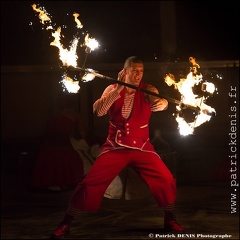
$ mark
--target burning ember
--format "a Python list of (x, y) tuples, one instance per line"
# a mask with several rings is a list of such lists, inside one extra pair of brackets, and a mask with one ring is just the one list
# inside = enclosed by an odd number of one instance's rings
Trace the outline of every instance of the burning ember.
[[(208, 97), (205, 93), (209, 93), (211, 96), (216, 90), (215, 85), (210, 82), (204, 81), (202, 74), (198, 71), (200, 67), (196, 62), (194, 58), (190, 56), (189, 60), (192, 64), (190, 71), (186, 77), (187, 78), (182, 78), (177, 83), (173, 74), (166, 74), (165, 81), (168, 86), (172, 86), (173, 85), (175, 89), (179, 91), (181, 95), (181, 104), (177, 105), (176, 108), (177, 112), (176, 117), (176, 121), (178, 122), (178, 126), (180, 134), (184, 136), (194, 133), (195, 128), (210, 120), (212, 116), (216, 115), (215, 109), (207, 105), (206, 101)], [(195, 107), (199, 110), (193, 121), (186, 121), (182, 113), (183, 108), (184, 110), (184, 105), (187, 105)], [(203, 94), (199, 95), (198, 94), (194, 94), (193, 89), (196, 86), (201, 86), (201, 90)]]
[[(86, 55), (84, 60), (84, 64), (89, 53), (99, 47), (97, 40), (89, 37), (89, 34), (86, 34), (84, 38), (84, 43), (82, 44), (79, 43), (80, 37), (78, 36), (73, 37), (69, 47), (67, 48), (62, 45), (61, 40), (65, 36), (61, 32), (61, 26), (55, 29), (52, 23), (51, 18), (47, 11), (42, 7), (37, 8), (37, 4), (33, 4), (32, 7), (35, 12), (37, 12), (41, 23), (45, 26), (45, 30), (50, 30), (54, 39), (49, 45), (54, 46), (59, 49), (59, 57), (64, 67), (77, 67), (77, 62), (78, 58), (77, 53), (77, 47), (86, 47), (85, 51)], [(66, 71), (62, 74), (62, 82), (67, 91), (72, 93), (76, 93), (80, 90), (79, 81), (73, 79), (68, 75)], [(73, 16), (76, 23), (76, 27), (79, 29), (83, 29), (83, 26), (79, 19), (78, 20), (79, 14), (74, 12)]]

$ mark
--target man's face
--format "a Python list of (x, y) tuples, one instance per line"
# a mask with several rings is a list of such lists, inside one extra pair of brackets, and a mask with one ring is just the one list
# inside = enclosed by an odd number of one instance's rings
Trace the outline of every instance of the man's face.
[(135, 86), (139, 86), (140, 83), (143, 76), (144, 68), (142, 63), (132, 63), (131, 67), (127, 68), (126, 71), (126, 83), (128, 83)]

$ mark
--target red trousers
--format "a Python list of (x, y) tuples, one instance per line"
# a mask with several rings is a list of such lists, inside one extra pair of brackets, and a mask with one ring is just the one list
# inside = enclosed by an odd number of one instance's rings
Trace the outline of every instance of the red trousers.
[(79, 183), (70, 199), (69, 206), (69, 212), (76, 211), (82, 211), (95, 212), (99, 210), (105, 191), (114, 178), (120, 173), (122, 169), (128, 165), (132, 167), (143, 179), (149, 187), (159, 207), (163, 207), (174, 202), (176, 197), (176, 182), (170, 171), (159, 157), (158, 155), (152, 152), (144, 152), (139, 150), (125, 149), (116, 150), (110, 151), (99, 156), (85, 178)]

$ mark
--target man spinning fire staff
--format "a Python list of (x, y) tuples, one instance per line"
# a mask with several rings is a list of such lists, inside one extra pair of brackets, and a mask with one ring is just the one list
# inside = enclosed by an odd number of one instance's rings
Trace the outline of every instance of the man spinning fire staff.
[(141, 81), (143, 76), (144, 68), (143, 62), (138, 57), (132, 56), (124, 62), (124, 67), (118, 74), (118, 83), (111, 84), (105, 89), (102, 95), (93, 105), (93, 111), (98, 117), (109, 114), (110, 120), (108, 136), (105, 143), (101, 147), (100, 153), (92, 167), (84, 179), (79, 183), (71, 196), (67, 210), (63, 219), (50, 238), (55, 239), (64, 237), (70, 233), (70, 228), (73, 221), (82, 212), (97, 212), (100, 208), (103, 197), (106, 190), (116, 176), (127, 166), (131, 166), (142, 178), (147, 184), (159, 207), (164, 209), (164, 230), (167, 232), (183, 232), (183, 227), (177, 223), (174, 214), (174, 204), (176, 197), (176, 182), (170, 171), (156, 152), (149, 138), (149, 120), (152, 112), (162, 111), (167, 109), (169, 103), (166, 99), (157, 97), (125, 86), (119, 83), (123, 82), (158, 93), (158, 90), (154, 87)]

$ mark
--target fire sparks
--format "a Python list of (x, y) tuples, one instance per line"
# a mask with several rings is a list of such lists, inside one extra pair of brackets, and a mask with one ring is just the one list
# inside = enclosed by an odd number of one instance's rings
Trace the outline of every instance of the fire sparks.
[(79, 19), (78, 20), (79, 14), (78, 13), (74, 13), (73, 15), (76, 23), (77, 23), (77, 28), (83, 28), (83, 26)]
[(73, 81), (72, 78), (71, 78), (64, 73), (62, 76), (62, 81), (61, 81), (64, 86), (68, 91), (70, 93), (75, 93), (79, 91), (80, 87), (78, 81)]
[(95, 71), (92, 69), (85, 69), (87, 70), (82, 78), (82, 80), (87, 82), (88, 81), (92, 81), (95, 77), (95, 73), (94, 75)]
[(45, 24), (45, 22), (49, 22), (51, 21), (51, 17), (50, 19), (49, 15), (44, 8), (37, 8), (37, 5), (35, 4), (32, 5), (33, 10), (39, 13), (39, 18), (42, 24)]
[[(47, 11), (42, 7), (37, 8), (37, 4), (33, 4), (32, 7), (35, 12), (37, 12), (41, 23), (45, 26), (45, 30), (52, 30), (52, 37), (55, 39), (49, 44), (58, 48), (59, 52), (59, 58), (61, 61), (63, 66), (66, 67), (72, 66), (73, 67), (77, 67), (77, 63), (78, 59), (77, 50), (78, 47), (86, 47), (85, 51), (87, 55), (92, 51), (93, 51), (99, 47), (98, 40), (89, 37), (89, 34), (86, 34), (83, 44), (79, 44), (80, 37), (73, 37), (68, 48), (64, 47), (61, 40), (64, 36), (61, 31), (61, 26), (55, 29), (52, 23), (51, 18)], [(74, 81), (71, 77), (67, 75), (66, 71), (62, 76), (62, 82), (68, 91), (73, 93), (77, 93), (80, 88), (79, 85), (79, 81)], [(80, 14), (76, 13), (73, 13), (74, 20), (78, 29), (82, 29), (83, 25), (78, 18)]]
[(89, 37), (89, 35), (88, 33), (85, 37), (85, 42), (84, 44), (86, 45), (88, 49), (92, 51), (99, 47), (99, 45), (96, 39), (92, 38)]
[[(206, 97), (205, 93), (213, 94), (216, 90), (215, 85), (210, 82), (204, 81), (202, 74), (198, 71), (200, 67), (196, 62), (194, 58), (190, 57), (189, 60), (192, 64), (192, 66), (186, 78), (181, 78), (179, 82), (176, 82), (174, 74), (167, 74), (165, 78), (165, 83), (169, 86), (173, 85), (175, 89), (179, 91), (181, 95), (181, 104), (176, 106), (177, 113), (176, 116), (176, 120), (178, 123), (178, 128), (181, 135), (185, 136), (194, 133), (194, 129), (197, 127), (210, 120), (216, 113), (215, 109), (211, 107), (206, 104), (207, 97)], [(184, 105), (187, 105), (195, 107), (199, 109), (199, 111), (195, 117), (193, 121), (186, 121), (184, 117), (182, 112)], [(193, 92), (193, 88), (196, 86), (201, 86), (201, 90), (203, 94), (200, 95)]]

